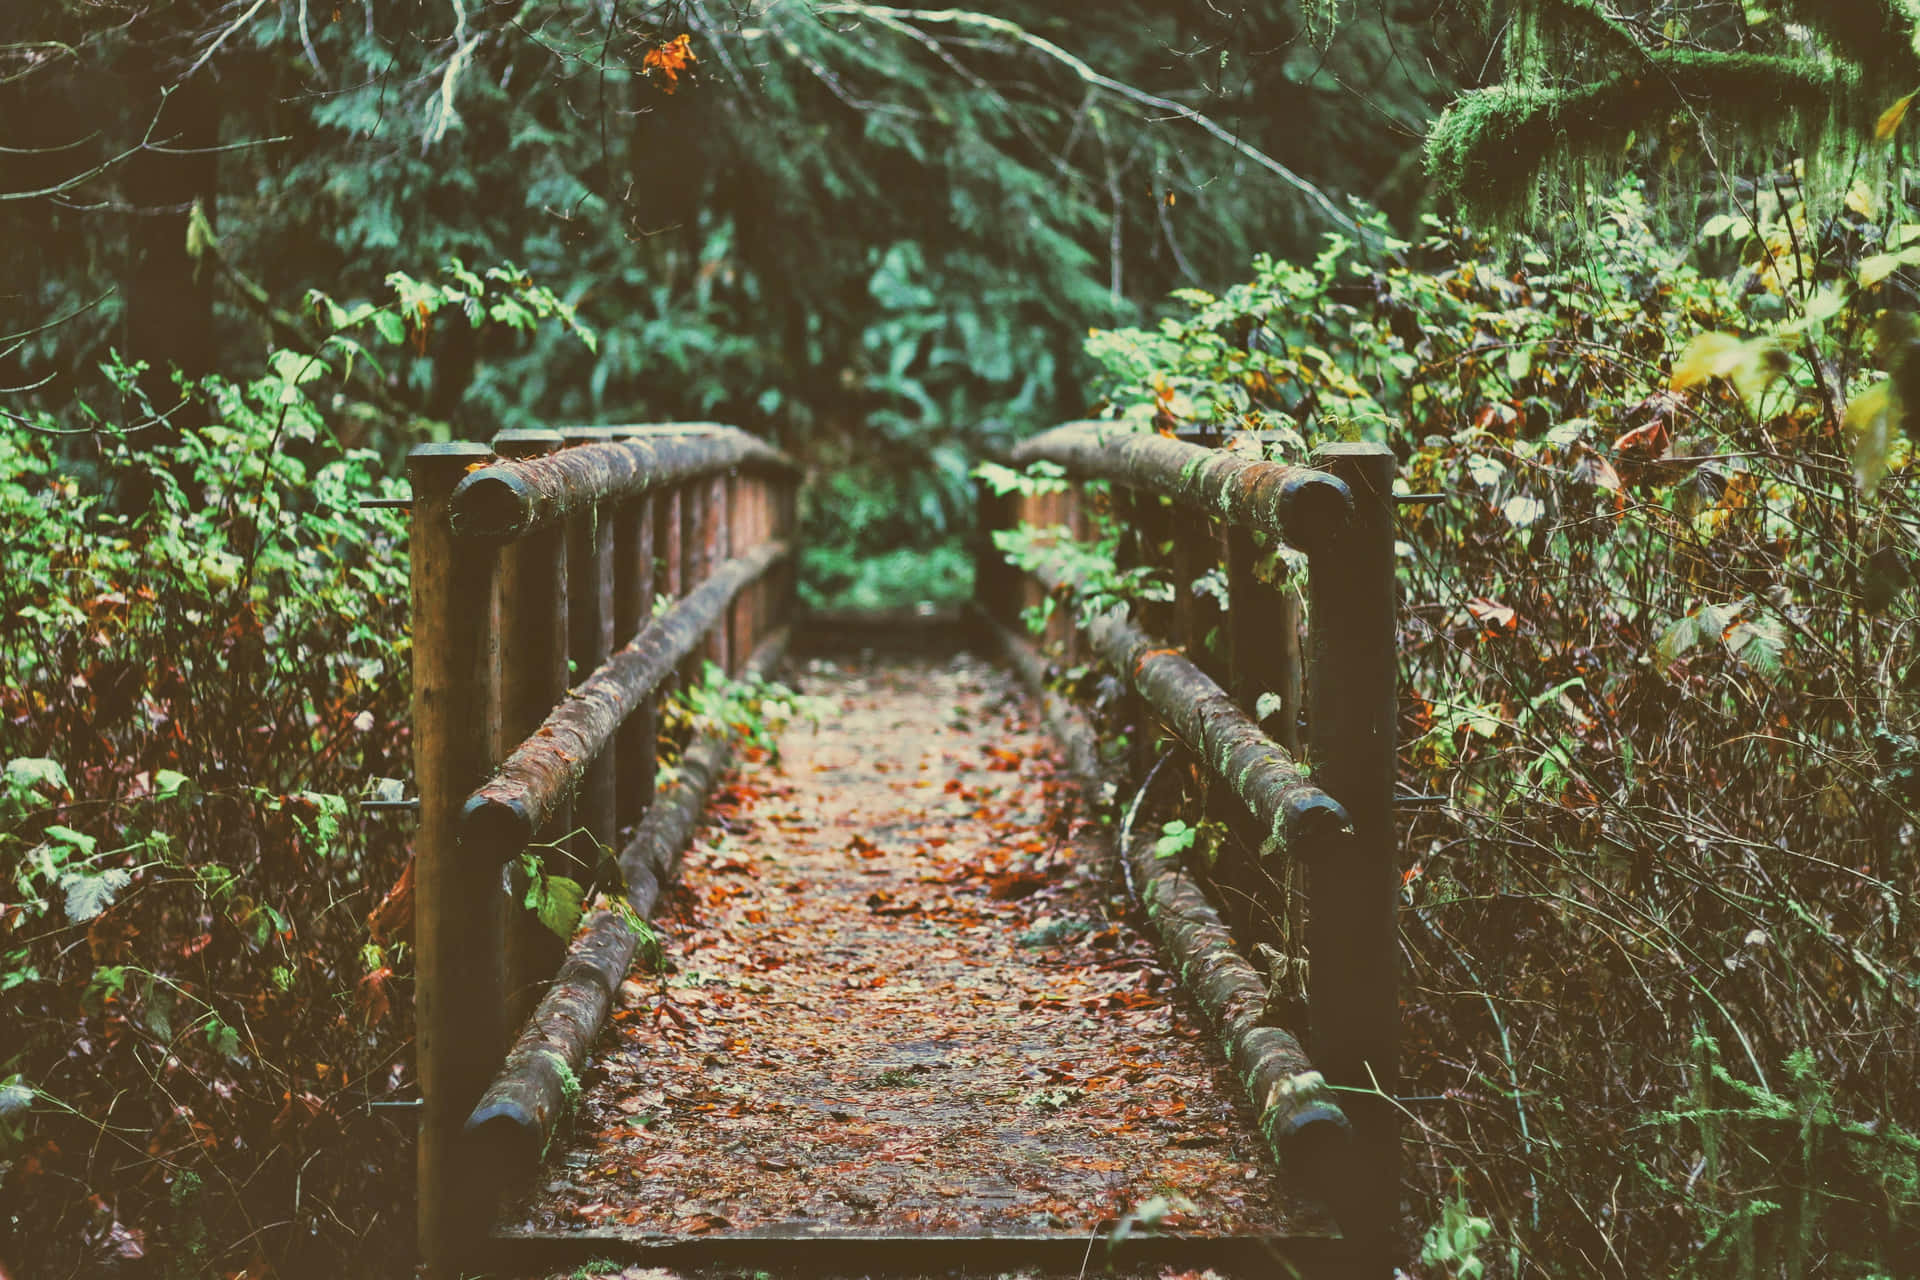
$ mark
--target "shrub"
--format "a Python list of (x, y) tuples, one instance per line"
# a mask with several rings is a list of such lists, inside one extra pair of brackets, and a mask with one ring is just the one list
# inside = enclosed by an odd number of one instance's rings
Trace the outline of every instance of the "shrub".
[[(411, 1256), (411, 1112), (382, 1109), (408, 1094), (411, 1005), (404, 891), (379, 910), (407, 860), (404, 823), (358, 810), (360, 796), (396, 797), (410, 771), (407, 525), (400, 513), (360, 503), (406, 492), (375, 453), (340, 448), (328, 428), (350, 370), (372, 359), (353, 333), (407, 343), (442, 306), (520, 328), (565, 310), (513, 269), (475, 275), (454, 264), (443, 285), (394, 277), (396, 304), (345, 309), (316, 298), (337, 329), (316, 356), (281, 350), (248, 382), (216, 377), (180, 389), (209, 422), (173, 447), (134, 454), (92, 409), (77, 406), (66, 426), (43, 414), (0, 441), (0, 885), (0, 1190), (0, 1255), (27, 1274), (91, 1274), (148, 1255), (170, 1274), (367, 1274)], [(120, 512), (92, 479), (103, 474), (152, 499), (138, 515)], [(154, 416), (137, 391), (138, 367), (109, 370), (137, 416)], [(89, 441), (97, 456), (62, 457), (61, 442)]]
[[(1632, 188), (1599, 203), (1576, 250), (1520, 242), (1503, 253), (1436, 222), (1419, 244), (1392, 240), (1371, 260), (1338, 241), (1310, 269), (1262, 260), (1252, 281), (1217, 297), (1189, 291), (1159, 328), (1096, 334), (1111, 411), (1148, 427), (1274, 431), (1269, 447), (1292, 459), (1317, 440), (1361, 433), (1393, 444), (1407, 487), (1446, 494), (1443, 504), (1400, 508), (1402, 788), (1446, 803), (1404, 813), (1407, 1093), (1422, 1222), (1469, 1201), (1497, 1225), (1479, 1252), (1489, 1267), (1563, 1274), (1676, 1274), (1702, 1248), (1746, 1274), (1906, 1274), (1920, 1266), (1920, 1211), (1909, 1171), (1920, 1106), (1897, 1065), (1920, 1056), (1915, 763), (1920, 757), (1913, 530), (1920, 527), (1904, 420), (1912, 264), (1894, 227), (1869, 218), (1863, 192), (1840, 218), (1813, 224), (1783, 178), (1779, 191), (1705, 225), (1700, 266), (1654, 237)], [(1701, 1066), (1699, 1044), (1724, 1046), (1726, 1059)]]

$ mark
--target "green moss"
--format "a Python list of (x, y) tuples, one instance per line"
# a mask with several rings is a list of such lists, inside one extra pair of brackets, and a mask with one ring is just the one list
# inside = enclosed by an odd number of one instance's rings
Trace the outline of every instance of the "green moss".
[(1634, 133), (1680, 109), (1711, 110), (1757, 132), (1783, 132), (1805, 118), (1824, 118), (1826, 107), (1841, 85), (1841, 74), (1832, 68), (1765, 55), (1666, 50), (1649, 52), (1646, 69), (1620, 73), (1598, 82), (1567, 88), (1508, 85), (1466, 93), (1438, 120), (1427, 141), (1428, 170), (1470, 215), (1506, 226), (1530, 209), (1547, 180), (1562, 176), (1582, 180), (1589, 166), (1616, 164)]

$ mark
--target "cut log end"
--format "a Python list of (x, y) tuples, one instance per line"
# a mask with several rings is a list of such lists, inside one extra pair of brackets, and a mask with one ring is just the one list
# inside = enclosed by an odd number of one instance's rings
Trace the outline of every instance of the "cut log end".
[(463, 808), (460, 826), (460, 845), (469, 857), (497, 866), (524, 849), (532, 841), (536, 826), (534, 816), (518, 798), (503, 799), (489, 794), (485, 789), (472, 795)]
[(1353, 518), (1354, 506), (1351, 492), (1343, 481), (1324, 472), (1294, 471), (1282, 482), (1276, 501), (1276, 515), (1288, 543), (1303, 550), (1312, 551), (1342, 531)]
[(1282, 803), (1282, 827), (1288, 848), (1296, 850), (1325, 849), (1353, 831), (1352, 820), (1343, 806), (1317, 787), (1301, 787), (1290, 791)]
[(533, 497), (532, 491), (524, 479), (504, 468), (484, 468), (469, 475), (455, 488), (450, 504), (450, 523), (454, 534), (465, 537), (512, 539), (527, 531)]
[(468, 1119), (465, 1129), (476, 1159), (482, 1160), (501, 1175), (522, 1174), (536, 1167), (542, 1155), (545, 1139), (543, 1126), (527, 1109), (520, 1099), (492, 1097), (484, 1100)]

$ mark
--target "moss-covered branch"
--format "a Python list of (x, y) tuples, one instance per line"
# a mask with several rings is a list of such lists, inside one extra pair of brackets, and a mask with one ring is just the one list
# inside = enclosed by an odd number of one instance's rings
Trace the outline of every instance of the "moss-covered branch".
[(1552, 166), (1616, 152), (1633, 132), (1682, 108), (1733, 116), (1754, 132), (1780, 131), (1800, 119), (1824, 119), (1844, 73), (1818, 63), (1765, 55), (1684, 50), (1649, 50), (1644, 65), (1597, 82), (1565, 88), (1510, 85), (1468, 92), (1450, 106), (1429, 135), (1426, 155), (1431, 173), (1471, 215), (1500, 219), (1527, 205)]

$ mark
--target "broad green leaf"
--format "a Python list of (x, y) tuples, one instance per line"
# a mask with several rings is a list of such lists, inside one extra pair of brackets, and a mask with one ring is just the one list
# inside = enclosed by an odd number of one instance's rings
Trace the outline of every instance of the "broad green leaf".
[(1846, 304), (1846, 298), (1836, 289), (1829, 287), (1818, 290), (1806, 303), (1802, 322), (1808, 324), (1818, 324), (1840, 313)]
[(1859, 288), (1868, 289), (1879, 283), (1903, 265), (1902, 255), (1897, 253), (1880, 253), (1862, 259), (1858, 272)]
[(1776, 618), (1763, 617), (1741, 621), (1728, 630), (1723, 638), (1728, 651), (1759, 673), (1768, 676), (1777, 675), (1781, 669), (1786, 642), (1785, 626)]
[(91, 836), (61, 825), (50, 825), (45, 830), (45, 836), (50, 840), (77, 850), (82, 858), (91, 857), (97, 848), (97, 839)]
[(9, 1118), (26, 1110), (31, 1106), (36, 1094), (36, 1090), (16, 1074), (0, 1084), (0, 1118)]
[(1656, 643), (1656, 652), (1663, 662), (1671, 663), (1688, 651), (1698, 642), (1698, 626), (1695, 618), (1689, 615), (1678, 619), (1668, 626)]
[(62, 879), (61, 886), (65, 894), (65, 911), (70, 921), (77, 924), (91, 921), (106, 911), (133, 881), (129, 872), (115, 868), (96, 874), (72, 873)]
[(51, 758), (19, 757), (8, 761), (5, 767), (5, 777), (12, 786), (23, 791), (42, 789), (53, 792), (65, 792), (69, 785), (62, 766)]
[(276, 376), (289, 384), (298, 385), (315, 380), (330, 372), (330, 368), (322, 359), (312, 355), (283, 349), (274, 351), (269, 359), (269, 364)]
[(581, 883), (571, 878), (559, 876), (546, 876), (545, 891), (540, 898), (537, 914), (541, 923), (563, 939), (570, 939), (583, 914), (585, 890)]
[(244, 1063), (247, 1057), (241, 1050), (240, 1034), (232, 1027), (215, 1017), (208, 1025), (205, 1033), (208, 1045), (224, 1057), (236, 1063)]

